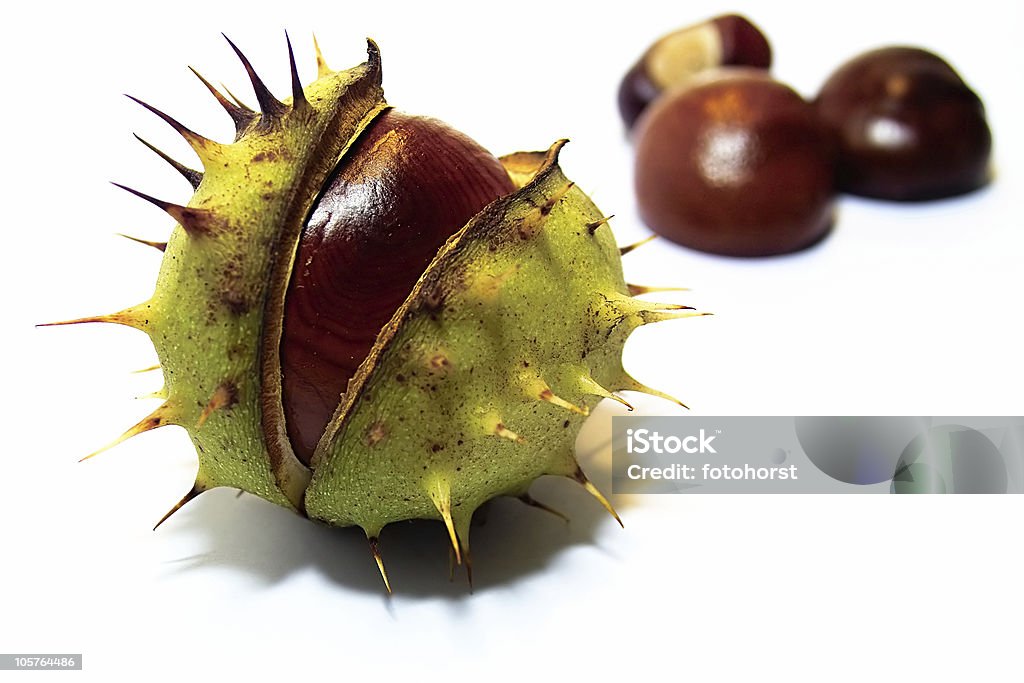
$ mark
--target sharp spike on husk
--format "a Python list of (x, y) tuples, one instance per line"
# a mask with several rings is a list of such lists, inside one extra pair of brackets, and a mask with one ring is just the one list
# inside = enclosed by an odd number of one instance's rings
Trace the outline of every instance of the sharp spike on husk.
[(534, 204), (534, 209), (524, 217), (518, 229), (520, 238), (526, 240), (531, 239), (537, 235), (543, 227), (545, 220), (554, 208), (568, 193), (574, 187), (574, 183), (570, 181), (556, 191), (541, 205)]
[(318, 73), (318, 78), (322, 78), (333, 73), (329, 67), (323, 55), (315, 34), (313, 34), (312, 37), (316, 58)]
[(137, 103), (156, 115), (167, 123), (178, 132), (199, 155), (201, 159), (205, 159), (209, 157), (210, 151), (216, 149), (219, 145), (215, 142), (191, 130), (172, 117), (143, 101), (131, 95), (126, 95), (128, 98)]
[(179, 205), (159, 199), (124, 185), (114, 182), (112, 184), (160, 208), (177, 221), (188, 234), (193, 237), (210, 236), (216, 233), (221, 223), (214, 214), (208, 211)]
[[(256, 117), (255, 112), (238, 102), (232, 102), (196, 70), (190, 66), (189, 68), (215, 98), (232, 120), (234, 124), (236, 132), (236, 141), (240, 138), (242, 134)], [(234, 95), (230, 96), (234, 99)]]
[(472, 555), (470, 545), (470, 534), (472, 519), (474, 511), (458, 513), (455, 522), (455, 527), (457, 535), (460, 540), (461, 552), (461, 561), (465, 568), (470, 592), (472, 593), (473, 589), (473, 568)]
[(632, 412), (635, 410), (634, 406), (627, 401), (621, 397), (613, 393), (609, 393), (606, 397), (619, 403), (626, 407), (628, 411)]
[(652, 235), (644, 239), (629, 245), (620, 248), (619, 250), (621, 255), (623, 256), (631, 252), (640, 247), (645, 245), (655, 239), (656, 239), (657, 235)]
[(678, 309), (672, 310), (644, 310), (639, 314), (643, 324), (649, 324), (671, 320), (709, 316), (714, 314), (707, 312), (695, 312), (689, 307), (680, 307), (683, 309), (691, 309), (689, 310), (682, 310)]
[(301, 81), (299, 77), (293, 49), (288, 35), (285, 31), (288, 53), (291, 78), (292, 95), (293, 99), (292, 106), (294, 110), (303, 110), (309, 107), (307, 102)]
[(252, 115), (253, 121), (259, 114), (250, 107), (238, 97), (221, 82), (221, 87), (227, 95), (237, 106), (247, 113)]
[(163, 387), (159, 390), (136, 396), (136, 400), (157, 399), (165, 399), (168, 397), (166, 387)]
[(262, 117), (261, 123), (265, 122), (267, 126), (282, 117), (287, 111), (287, 107), (272, 94), (255, 71), (249, 61), (241, 51), (226, 35), (222, 34), (229, 44), (243, 65), (249, 78), (260, 107)]
[(590, 412), (587, 406), (580, 407), (559, 397), (552, 392), (549, 388), (545, 388), (538, 396), (539, 400), (549, 403), (583, 416), (587, 416)]
[(524, 443), (526, 439), (506, 427), (502, 422), (498, 422), (494, 428), (493, 433), (498, 436), (512, 441), (518, 443)]
[(705, 312), (695, 312), (694, 307), (680, 304), (672, 304), (646, 301), (616, 293), (603, 295), (604, 299), (610, 303), (622, 313), (632, 318), (635, 326), (668, 320), (711, 315)]
[(140, 374), (152, 371), (161, 369), (161, 366), (158, 364), (152, 366), (133, 371), (131, 372), (134, 374)]
[(232, 407), (238, 402), (238, 389), (234, 382), (227, 380), (220, 384), (214, 392), (200, 415), (196, 425), (196, 429), (201, 428), (207, 420), (215, 411)]
[(432, 501), (443, 520), (449, 533), (452, 549), (454, 550), (457, 564), (462, 564), (462, 557), (458, 535), (456, 533), (451, 508), (451, 495), (450, 486), (443, 480), (438, 479), (431, 488), (429, 494)]
[(547, 216), (553, 209), (568, 193), (575, 185), (574, 181), (570, 181), (557, 192), (550, 197), (540, 209), (542, 215)]
[(112, 182), (113, 185), (147, 201), (175, 217), (175, 213), (180, 213), (185, 207), (161, 200), (137, 190), (119, 183)]
[(524, 493), (518, 496), (519, 500), (528, 505), (545, 511), (562, 519), (567, 523), (570, 522), (569, 518), (563, 513), (535, 499), (528, 493)]
[(589, 375), (582, 375), (579, 379), (582, 391), (587, 393), (616, 401), (623, 405), (631, 412), (636, 409), (624, 399), (615, 394), (601, 385)]
[(368, 536), (368, 540), (370, 551), (375, 561), (388, 593), (391, 596), (392, 590), (388, 575), (385, 568), (379, 548), (379, 539), (374, 536)]
[(577, 468), (572, 478), (583, 486), (585, 490), (598, 500), (601, 504), (613, 517), (624, 529), (623, 522), (611, 504), (599, 490), (590, 482), (581, 469)]
[(688, 406), (673, 396), (652, 388), (638, 381), (627, 373), (624, 372), (618, 383), (617, 390), (634, 391), (661, 398), (674, 403), (688, 410)]
[(159, 156), (170, 165), (189, 182), (193, 189), (198, 189), (203, 177), (202, 173), (194, 169), (188, 167), (174, 159), (138, 135), (133, 134), (136, 139)]
[(144, 331), (149, 322), (146, 312), (149, 306), (148, 302), (112, 314), (100, 315), (47, 323), (38, 324), (37, 327), (56, 326), (89, 323), (107, 323), (118, 324)]
[(690, 291), (690, 288), (676, 287), (656, 287), (640, 285), (629, 283), (627, 285), (628, 291), (631, 296), (636, 296), (644, 294), (659, 292), (679, 292)]
[(198, 484), (194, 484), (191, 490), (177, 503), (157, 522), (153, 528), (154, 531), (185, 505), (195, 498), (205, 490), (198, 487)]
[(119, 236), (140, 244), (142, 244), (156, 249), (162, 252), (166, 250), (167, 243), (165, 242), (151, 241), (142, 239), (122, 233), (115, 233)]
[(614, 214), (595, 221), (589, 222), (586, 225), (586, 229), (587, 228), (590, 235), (594, 235), (596, 231), (600, 226), (608, 223), (614, 216)]
[(169, 409), (168, 404), (164, 403), (142, 420), (126, 431), (118, 438), (101, 448), (80, 459), (80, 462), (90, 459), (122, 443), (128, 439), (151, 430), (170, 424), (168, 417)]
[(692, 311), (696, 308), (687, 305), (657, 302), (649, 302), (637, 299), (631, 299), (636, 306), (637, 310), (642, 311)]

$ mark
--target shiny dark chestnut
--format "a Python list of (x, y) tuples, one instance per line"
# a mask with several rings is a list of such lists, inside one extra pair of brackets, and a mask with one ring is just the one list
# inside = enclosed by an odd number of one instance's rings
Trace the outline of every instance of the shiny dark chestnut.
[(762, 256), (796, 251), (821, 239), (832, 225), (834, 156), (830, 134), (817, 117), (814, 108), (789, 87), (771, 79), (765, 72), (754, 69), (722, 69), (687, 87), (673, 91), (655, 103), (637, 124), (635, 187), (640, 216), (653, 231), (673, 241), (702, 251), (737, 256)]
[(771, 64), (771, 49), (766, 37), (752, 22), (740, 15), (731, 14), (719, 16), (669, 33), (653, 44), (627, 73), (620, 84), (618, 99), (620, 113), (627, 128), (631, 128), (641, 113), (666, 90), (684, 83), (694, 75), (706, 69), (729, 65), (755, 67), (767, 69)]
[(472, 139), (437, 120), (387, 110), (361, 135), (322, 193), (302, 232), (287, 296), (281, 350), (283, 400), (288, 434), (297, 456), (307, 465), (348, 383), (368, 353), (376, 337), (408, 295), (442, 244), (490, 202), (516, 189), (500, 162)]
[(936, 199), (970, 192), (989, 182), (992, 139), (982, 101), (944, 59), (930, 52), (913, 47), (890, 47), (867, 52), (842, 65), (824, 84), (815, 102), (821, 117), (835, 133), (839, 148), (838, 185), (842, 191), (868, 197), (905, 201)]

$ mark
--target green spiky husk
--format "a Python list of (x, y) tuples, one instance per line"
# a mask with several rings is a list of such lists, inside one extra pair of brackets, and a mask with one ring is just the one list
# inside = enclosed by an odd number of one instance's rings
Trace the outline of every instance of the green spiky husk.
[[(310, 516), (338, 525), (357, 524), (375, 536), (385, 524), (399, 519), (439, 518), (438, 503), (449, 498), (455, 526), (463, 537), (475, 508), (498, 495), (520, 496), (537, 477), (547, 474), (570, 476), (578, 469), (572, 445), (586, 415), (598, 399), (592, 385), (622, 388), (621, 347), (632, 326), (617, 303), (627, 297), (618, 251), (607, 227), (590, 232), (587, 225), (601, 220), (601, 214), (583, 192), (571, 185), (556, 165), (558, 144), (549, 154), (537, 176), (526, 187), (486, 208), (441, 250), (405, 304), (379, 338), (369, 362), (357, 376), (317, 451), (314, 476), (305, 498)], [(545, 391), (576, 407), (577, 411), (542, 399)], [(498, 434), (499, 424), (511, 434)]]
[(690, 314), (630, 298), (617, 248), (606, 220), (587, 196), (564, 176), (557, 162), (563, 140), (544, 153), (520, 153), (501, 159), (519, 190), (488, 205), (441, 248), (407, 299), (384, 328), (345, 392), (308, 468), (294, 456), (286, 434), (281, 399), (280, 345), (285, 297), (300, 231), (330, 173), (341, 163), (362, 131), (385, 109), (377, 48), (371, 41), (368, 62), (347, 71), (332, 72), (321, 63), (320, 78), (303, 90), (295, 80), (294, 97), (241, 120), (235, 142), (221, 145), (184, 130), (204, 164), (203, 176), (188, 206), (167, 209), (181, 221), (169, 239), (154, 294), (146, 303), (107, 318), (145, 330), (153, 340), (165, 376), (164, 404), (126, 435), (171, 423), (186, 428), (198, 452), (199, 467), (195, 485), (182, 502), (216, 486), (244, 490), (316, 520), (339, 526), (358, 525), (374, 540), (391, 521), (434, 518), (447, 524), (456, 553), (468, 551), (469, 526), (475, 509), (495, 496), (524, 496), (532, 482), (542, 475), (569, 476), (590, 487), (574, 457), (574, 440), (595, 403), (619, 390), (648, 390), (623, 371), (620, 353), (628, 335), (641, 324)]
[[(168, 422), (186, 427), (197, 449), (200, 464), (195, 487), (200, 491), (220, 486), (236, 487), (298, 511), (302, 509), (302, 493), (310, 476), (287, 447), (283, 429), (267, 422), (267, 383), (269, 348), (279, 336), (283, 295), (299, 234), (323, 183), (356, 136), (386, 107), (380, 87), (379, 63), (373, 50), (369, 62), (356, 68), (323, 76), (306, 88), (304, 108), (289, 108), (275, 120), (255, 119), (233, 144), (202, 143), (196, 148), (204, 164), (203, 178), (188, 206), (203, 213), (194, 226), (186, 222), (176, 227), (169, 239), (154, 295), (146, 305), (150, 317), (146, 329), (153, 341), (164, 373), (167, 401), (158, 412)], [(228, 393), (228, 404), (210, 413), (200, 427), (200, 417), (220, 391)]]

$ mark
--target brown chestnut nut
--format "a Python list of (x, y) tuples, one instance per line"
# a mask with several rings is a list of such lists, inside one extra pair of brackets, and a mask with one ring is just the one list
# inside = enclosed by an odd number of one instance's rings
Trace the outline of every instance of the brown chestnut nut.
[(379, 332), (407, 296), (442, 244), (486, 205), (516, 188), (499, 161), (473, 140), (436, 119), (387, 110), (356, 141), (348, 163), (340, 166), (321, 194), (301, 234), (286, 301), (281, 349), (283, 403), (288, 434), (296, 454), (307, 466), (348, 382), (368, 353)]
[(789, 87), (770, 78), (765, 72), (754, 69), (722, 69), (713, 76), (665, 95), (637, 122), (635, 186), (640, 216), (654, 232), (683, 245), (713, 253), (738, 256), (763, 256), (799, 250), (821, 239), (832, 225), (834, 156), (830, 133), (817, 117), (814, 108)]
[(981, 100), (946, 61), (931, 52), (911, 47), (889, 47), (865, 53), (844, 64), (826, 81), (815, 102), (822, 118), (836, 133), (838, 149), (838, 189), (852, 194), (883, 199), (909, 201), (933, 199), (967, 193), (988, 183), (992, 139)]
[(667, 34), (654, 43), (624, 77), (620, 85), (618, 100), (621, 115), (627, 127), (631, 128), (642, 111), (666, 90), (681, 84), (694, 75), (708, 68), (733, 65), (769, 68), (771, 63), (771, 48), (765, 36), (751, 21), (739, 15), (729, 13)]

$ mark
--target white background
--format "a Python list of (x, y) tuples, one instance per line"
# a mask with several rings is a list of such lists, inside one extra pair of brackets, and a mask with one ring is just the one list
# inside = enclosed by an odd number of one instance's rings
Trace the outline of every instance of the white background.
[[(360, 532), (319, 528), (252, 497), (219, 490), (202, 496), (155, 533), (149, 528), (191, 485), (196, 458), (183, 430), (149, 433), (84, 464), (75, 461), (151, 411), (156, 402), (128, 398), (160, 388), (157, 374), (129, 374), (155, 361), (146, 336), (116, 325), (34, 329), (34, 323), (117, 310), (150, 296), (160, 254), (114, 236), (115, 231), (164, 240), (171, 224), (166, 215), (107, 184), (112, 179), (171, 200), (187, 201), (187, 184), (130, 136), (133, 131), (190, 163), (188, 148), (162, 123), (120, 95), (131, 92), (218, 140), (230, 138), (230, 123), (184, 66), (189, 64), (252, 102), (245, 76), (218, 32), (227, 31), (281, 96), (289, 92), (283, 29), (291, 31), (305, 81), (313, 78), (312, 30), (335, 69), (362, 61), (367, 34), (382, 46), (387, 99), (404, 110), (442, 117), (497, 153), (546, 147), (560, 136), (573, 139), (562, 155), (566, 172), (610, 214), (621, 244), (643, 237), (631, 192), (631, 155), (616, 114), (618, 76), (664, 31), (728, 10), (741, 9), (767, 32), (775, 50), (775, 75), (809, 96), (844, 59), (873, 46), (914, 43), (943, 53), (984, 98), (994, 133), (997, 177), (991, 188), (966, 198), (910, 207), (842, 198), (836, 231), (817, 247), (796, 255), (758, 261), (710, 257), (659, 241), (627, 257), (626, 271), (635, 283), (692, 286), (693, 292), (667, 297), (717, 314), (640, 329), (626, 348), (627, 368), (707, 415), (1021, 414), (1022, 131), (1020, 5), (1012, 2), (932, 3), (618, 3), (611, 9), (565, 2), (452, 3), (289, 2), (273, 7), (192, 2), (43, 4), (9, 10), (0, 47), (4, 72), (3, 361), (3, 490), (0, 507), (0, 652), (83, 652), (86, 671), (52, 677), (204, 679), (253, 672), (302, 682), (329, 671), (335, 681), (408, 674), (421, 680), (606, 679), (658, 673), (693, 680), (1021, 680), (1022, 497), (644, 496), (614, 499), (627, 527), (621, 531), (583, 491), (566, 481), (540, 481), (533, 493), (570, 514), (571, 525), (511, 501), (498, 503), (474, 537), (476, 592), (447, 581), (445, 538), (439, 524), (400, 525), (384, 533), (383, 547), (397, 595), (386, 598)], [(583, 467), (607, 490), (611, 404), (597, 410), (578, 443)], [(634, 397), (645, 413), (676, 414), (673, 404)]]

